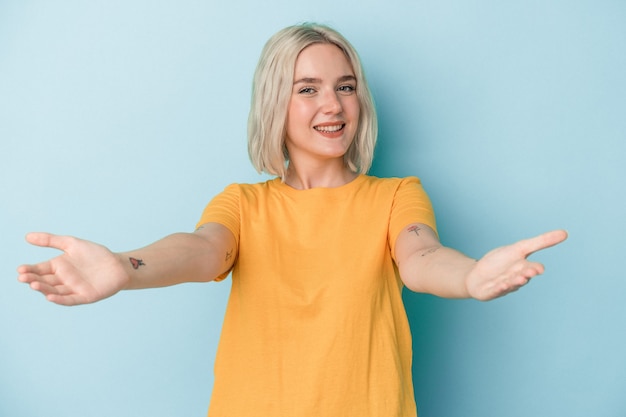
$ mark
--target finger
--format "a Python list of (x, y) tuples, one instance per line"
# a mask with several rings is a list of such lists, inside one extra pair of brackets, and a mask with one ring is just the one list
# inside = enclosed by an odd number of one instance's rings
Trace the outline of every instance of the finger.
[(20, 273), (17, 278), (19, 282), (29, 284), (36, 281), (40, 281), (42, 278), (38, 274), (30, 273)]
[(41, 293), (47, 296), (53, 294), (62, 296), (71, 294), (74, 292), (70, 288), (64, 285), (52, 285), (46, 282), (42, 281), (34, 281), (29, 285), (32, 289)]
[(535, 276), (543, 274), (545, 269), (544, 265), (540, 263), (536, 262), (529, 262), (525, 267), (522, 273), (522, 275), (528, 279), (535, 277)]
[(26, 235), (26, 240), (27, 242), (36, 246), (53, 248), (65, 251), (69, 245), (71, 238), (67, 236), (61, 236), (48, 233), (40, 232), (31, 232)]
[(42, 262), (37, 264), (29, 265), (22, 265), (18, 267), (17, 271), (20, 277), (27, 276), (33, 278), (32, 276), (39, 276), (50, 275), (54, 273), (52, 264), (48, 261)]
[(565, 230), (555, 230), (527, 239), (518, 242), (526, 256), (528, 256), (540, 250), (548, 248), (556, 245), (564, 241), (569, 236)]
[(503, 281), (500, 290), (504, 293), (515, 291), (526, 285), (535, 277), (543, 273), (544, 269), (542, 264), (535, 262), (526, 262), (519, 270)]
[(544, 272), (544, 266), (539, 263), (530, 263), (522, 269), (518, 275), (510, 280), (511, 288), (511, 292), (519, 290), (520, 288), (529, 284), (532, 279)]
[(64, 285), (56, 286), (50, 286), (44, 283), (36, 282), (31, 284), (31, 288), (41, 293), (49, 301), (61, 305), (70, 306), (88, 303), (87, 298), (80, 294), (76, 293), (70, 288)]
[(73, 306), (81, 304), (85, 304), (87, 301), (81, 296), (74, 294), (64, 295), (54, 294), (46, 295), (46, 299), (51, 302), (61, 305), (66, 306)]
[(527, 265), (522, 269), (514, 276), (510, 278), (510, 283), (515, 286), (520, 287), (525, 285), (530, 282), (530, 280), (539, 275), (543, 272), (542, 265), (538, 264), (534, 265)]

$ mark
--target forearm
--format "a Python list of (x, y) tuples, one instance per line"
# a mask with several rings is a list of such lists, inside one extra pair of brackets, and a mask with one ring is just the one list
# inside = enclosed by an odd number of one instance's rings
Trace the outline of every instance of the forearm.
[(127, 252), (117, 253), (118, 258), (128, 275), (128, 282), (124, 289), (136, 289), (168, 286), (186, 282), (198, 282), (209, 281), (214, 279), (229, 268), (229, 260), (220, 244), (213, 242), (193, 233), (175, 233), (143, 248)]
[(442, 246), (436, 246), (413, 254), (399, 267), (401, 277), (407, 288), (415, 292), (426, 293), (446, 298), (470, 298), (467, 286), (467, 277), (476, 264), (475, 260), (455, 250)]

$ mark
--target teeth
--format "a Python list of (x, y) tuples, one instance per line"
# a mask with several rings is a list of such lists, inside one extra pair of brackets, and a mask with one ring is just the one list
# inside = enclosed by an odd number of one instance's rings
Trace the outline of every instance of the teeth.
[(315, 127), (315, 129), (321, 132), (334, 132), (338, 131), (343, 128), (344, 125), (342, 123), (341, 125), (325, 126), (321, 126)]

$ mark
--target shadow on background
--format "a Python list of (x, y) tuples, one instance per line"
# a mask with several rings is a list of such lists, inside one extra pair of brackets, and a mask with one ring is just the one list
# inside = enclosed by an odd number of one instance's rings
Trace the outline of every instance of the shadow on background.
[[(457, 348), (448, 343), (453, 330), (450, 323), (455, 301), (443, 299), (431, 295), (414, 293), (405, 288), (403, 292), (403, 298), (412, 333), (413, 349), (413, 378), (416, 400), (420, 413), (427, 415), (436, 415), (437, 404), (441, 402), (439, 395), (447, 377), (441, 369), (449, 369), (445, 364), (446, 350)], [(420, 172), (420, 161), (426, 156), (420, 153), (420, 143), (427, 140), (426, 132), (415, 130), (421, 124), (414, 119), (419, 118), (418, 103), (410, 103), (407, 96), (398, 97), (374, 92), (378, 109), (379, 135), (374, 161), (369, 174), (380, 177), (393, 177), (418, 176), (424, 184), (424, 178), (429, 176), (427, 172)], [(447, 217), (448, 210), (439, 204), (438, 192), (426, 187), (434, 206), (438, 221)], [(385, 80), (376, 80), (375, 84), (383, 91), (392, 91), (380, 85)], [(397, 109), (406, 109), (404, 112)]]

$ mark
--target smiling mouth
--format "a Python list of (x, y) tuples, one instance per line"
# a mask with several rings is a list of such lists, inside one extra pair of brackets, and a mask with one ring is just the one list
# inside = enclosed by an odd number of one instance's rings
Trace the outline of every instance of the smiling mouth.
[(341, 130), (345, 127), (345, 124), (339, 124), (335, 125), (317, 126), (313, 128), (317, 131), (324, 133), (332, 133), (337, 132)]

